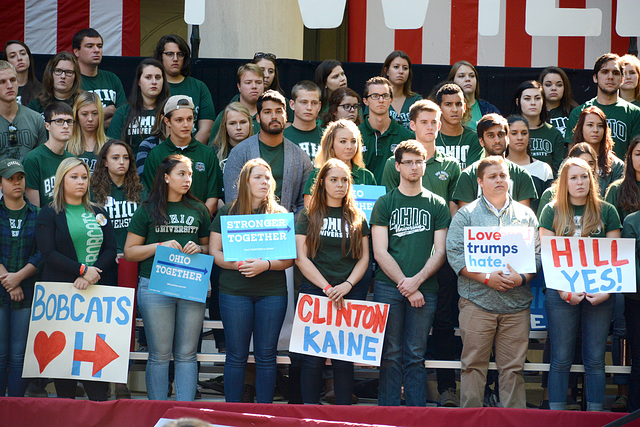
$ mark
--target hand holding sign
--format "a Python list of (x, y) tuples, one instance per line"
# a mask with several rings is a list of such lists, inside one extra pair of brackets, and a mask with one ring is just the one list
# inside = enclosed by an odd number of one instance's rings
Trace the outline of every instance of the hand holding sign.
[(586, 294), (584, 298), (588, 301), (594, 306), (596, 306), (602, 303), (608, 299), (609, 299), (610, 295), (611, 294), (605, 293), (599, 293), (595, 294)]
[(87, 266), (87, 270), (83, 276), (86, 281), (90, 284), (92, 285), (97, 283), (100, 279), (100, 273), (102, 273), (102, 270), (96, 267), (92, 266)]
[(489, 280), (487, 285), (493, 289), (503, 292), (505, 292), (515, 287), (515, 282), (511, 278), (511, 276), (507, 276), (500, 271), (495, 271), (490, 274)]

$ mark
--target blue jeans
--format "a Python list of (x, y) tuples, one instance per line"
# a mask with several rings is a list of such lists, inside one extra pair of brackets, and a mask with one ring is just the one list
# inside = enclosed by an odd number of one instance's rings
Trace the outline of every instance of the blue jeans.
[(4, 396), (7, 388), (9, 397), (23, 397), (28, 383), (29, 382), (22, 379), (23, 362), (24, 358), (30, 318), (30, 308), (25, 308), (15, 309), (10, 307), (11, 302), (8, 301), (0, 305), (0, 396)]
[(386, 303), (390, 305), (381, 360), (378, 401), (379, 406), (398, 406), (401, 402), (401, 387), (404, 383), (405, 398), (407, 406), (426, 406), (427, 373), (424, 365), (427, 340), (436, 309), (437, 294), (424, 294), (425, 304), (421, 309), (412, 307), (407, 298), (403, 297), (396, 287), (385, 282), (375, 281), (374, 300), (381, 303)]
[(256, 367), (256, 398), (258, 403), (272, 403), (275, 387), (277, 372), (276, 360), (278, 339), (287, 309), (287, 296), (268, 296), (260, 297), (238, 296), (220, 293), (220, 310), (225, 333), (226, 349), (226, 358), (224, 370), (224, 378), (225, 400), (229, 402), (241, 402), (242, 392), (244, 384), (244, 373), (249, 353), (250, 342), (253, 334), (253, 345)]
[[(302, 399), (305, 404), (319, 404), (321, 392), (323, 387), (322, 376), (326, 362), (325, 358), (308, 355), (303, 356), (301, 389)], [(351, 405), (354, 384), (354, 370), (352, 362), (335, 359), (331, 359), (331, 364), (333, 371), (335, 402), (338, 405)], [(369, 282), (360, 280), (354, 287), (344, 298), (351, 300), (362, 300), (366, 299), (367, 290)], [(323, 291), (315, 285), (304, 282), (300, 289), (300, 293), (324, 296)]]
[(545, 303), (547, 314), (551, 356), (551, 362), (548, 382), (550, 409), (562, 410), (566, 408), (566, 398), (568, 386), (569, 372), (573, 360), (578, 327), (582, 324), (582, 352), (585, 374), (587, 410), (602, 411), (606, 382), (604, 366), (605, 360), (606, 343), (615, 304), (614, 295), (594, 308), (585, 298), (579, 305), (571, 305), (561, 299), (557, 291), (549, 289), (546, 293)]
[(169, 386), (169, 364), (172, 352), (175, 360), (175, 379), (176, 401), (194, 401), (197, 384), (198, 373), (196, 357), (198, 341), (201, 334), (206, 304), (167, 296), (148, 291), (149, 279), (141, 277), (139, 282), (138, 295), (138, 302), (144, 322), (149, 350), (149, 357), (146, 369), (146, 381), (147, 393), (150, 400), (166, 400)]

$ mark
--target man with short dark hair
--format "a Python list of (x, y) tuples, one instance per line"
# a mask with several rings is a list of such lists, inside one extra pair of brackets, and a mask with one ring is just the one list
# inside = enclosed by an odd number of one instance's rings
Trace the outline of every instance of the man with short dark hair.
[(47, 206), (53, 199), (53, 192), (55, 181), (55, 177), (59, 164), (66, 158), (74, 156), (65, 150), (66, 143), (70, 139), (74, 124), (73, 111), (70, 106), (62, 102), (55, 102), (48, 105), (44, 110), (45, 126), (49, 134), (49, 139), (43, 144), (29, 152), (25, 157), (23, 164), (27, 176), (25, 194), (31, 203), (39, 207)]
[(321, 90), (315, 83), (308, 80), (299, 81), (292, 89), (291, 94), (290, 106), (294, 114), (294, 119), (292, 125), (286, 128), (284, 132), (284, 137), (290, 140), (304, 150), (313, 162), (320, 149), (320, 145), (323, 132), (316, 120), (321, 109)]
[(121, 82), (117, 75), (109, 71), (99, 69), (103, 54), (103, 38), (94, 28), (87, 28), (77, 32), (74, 36), (72, 42), (73, 53), (77, 58), (82, 77), (82, 89), (86, 91), (96, 93), (99, 97), (102, 103), (104, 114), (104, 120), (105, 128), (107, 128), (116, 109), (127, 102), (125, 93)]
[(605, 113), (614, 143), (614, 153), (619, 159), (624, 159), (630, 142), (634, 137), (640, 134), (640, 108), (626, 101), (619, 97), (619, 90), (622, 84), (624, 70), (619, 55), (608, 53), (600, 56), (595, 63), (593, 73), (593, 80), (597, 85), (597, 93), (596, 97), (573, 109), (568, 120), (565, 135), (565, 144), (573, 144), (574, 128), (578, 121), (581, 111), (590, 106), (597, 106)]
[(359, 128), (362, 135), (365, 165), (374, 175), (376, 182), (381, 182), (386, 160), (392, 155), (397, 145), (403, 141), (414, 138), (414, 133), (392, 119), (389, 115), (393, 94), (392, 86), (388, 79), (381, 77), (372, 77), (365, 83), (363, 95), (363, 102), (369, 109), (369, 113)]
[(22, 161), (27, 153), (47, 140), (47, 136), (44, 123), (41, 115), (17, 102), (18, 86), (17, 73), (13, 65), (6, 61), (0, 59), (0, 159), (11, 158)]
[[(508, 144), (509, 125), (506, 119), (498, 114), (493, 113), (484, 115), (477, 125), (477, 134), (479, 141), (485, 152), (485, 157), (494, 156), (504, 157)], [(510, 161), (505, 159), (509, 172), (509, 183), (508, 190), (513, 199), (525, 205), (530, 207), (530, 200), (538, 197), (533, 181), (529, 173), (523, 168)], [(459, 208), (477, 199), (481, 194), (481, 188), (478, 184), (477, 173), (478, 161), (461, 172), (454, 195), (453, 200), (457, 201)]]
[(243, 166), (248, 160), (260, 157), (270, 164), (272, 171), (272, 175), (276, 183), (276, 195), (280, 200), (280, 204), (287, 210), (296, 214), (303, 208), (303, 188), (312, 169), (312, 165), (308, 155), (299, 147), (284, 137), (283, 133), (286, 122), (286, 105), (284, 97), (278, 92), (270, 89), (260, 96), (256, 104), (258, 120), (260, 124), (260, 131), (237, 145), (232, 149), (225, 165), (224, 176), (225, 201), (228, 203), (236, 199), (238, 192), (238, 179)]
[(203, 82), (190, 76), (191, 66), (190, 60), (191, 54), (190, 48), (184, 39), (177, 35), (165, 35), (158, 41), (153, 57), (163, 64), (171, 95), (185, 95), (191, 98), (195, 106), (194, 127), (193, 131), (195, 139), (206, 145), (209, 140), (213, 124), (216, 117), (214, 105), (210, 91)]
[(462, 125), (466, 110), (466, 100), (462, 89), (456, 83), (444, 83), (436, 92), (434, 100), (442, 112), (442, 126), (436, 140), (436, 145), (439, 151), (458, 160), (462, 169), (481, 159), (484, 154), (482, 147), (479, 143), (476, 132), (472, 129)]

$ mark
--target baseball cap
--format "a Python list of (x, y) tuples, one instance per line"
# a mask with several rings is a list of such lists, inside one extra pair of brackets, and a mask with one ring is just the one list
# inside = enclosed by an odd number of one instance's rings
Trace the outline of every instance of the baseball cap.
[(166, 102), (164, 108), (164, 114), (166, 115), (176, 110), (181, 109), (188, 108), (194, 110), (195, 108), (194, 104), (191, 97), (184, 95), (174, 95), (169, 98)]
[(0, 161), (0, 176), (6, 179), (10, 179), (13, 175), (19, 172), (25, 173), (23, 166), (20, 161), (15, 159), (7, 158)]

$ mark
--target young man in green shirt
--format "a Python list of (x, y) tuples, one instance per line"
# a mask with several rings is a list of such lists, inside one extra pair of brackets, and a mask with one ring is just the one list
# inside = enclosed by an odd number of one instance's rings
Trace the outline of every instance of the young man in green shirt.
[[(508, 139), (509, 127), (506, 119), (498, 114), (493, 113), (483, 116), (477, 125), (477, 134), (481, 145), (485, 152), (485, 157), (494, 156), (499, 156), (503, 157), (508, 145)], [(538, 197), (533, 181), (529, 173), (523, 168), (506, 159), (507, 166), (509, 173), (509, 193), (513, 199), (529, 207), (530, 199)], [(477, 173), (478, 161), (472, 165), (463, 170), (457, 184), (453, 199), (458, 203), (459, 208), (477, 199), (481, 194), (481, 189), (478, 184)]]
[(185, 40), (178, 35), (165, 35), (158, 41), (153, 57), (163, 64), (171, 95), (185, 95), (191, 97), (195, 106), (194, 113), (194, 138), (207, 146), (210, 136), (215, 117), (215, 110), (210, 91), (203, 82), (190, 76), (190, 63), (191, 51)]
[(479, 143), (476, 132), (472, 129), (462, 125), (466, 110), (466, 101), (463, 90), (456, 83), (445, 83), (436, 91), (435, 98), (435, 102), (439, 106), (442, 113), (442, 125), (436, 140), (437, 149), (444, 154), (454, 158), (460, 163), (461, 170), (481, 159), (484, 154), (482, 147)]
[(181, 154), (193, 160), (193, 173), (191, 189), (192, 194), (203, 202), (208, 209), (211, 216), (217, 211), (218, 198), (222, 197), (222, 192), (220, 178), (222, 174), (215, 153), (208, 147), (202, 144), (194, 138), (191, 132), (194, 119), (194, 105), (190, 97), (183, 95), (173, 95), (165, 102), (163, 119), (170, 137), (151, 150), (145, 162), (142, 180), (148, 191), (152, 188), (157, 168), (166, 157), (173, 154)]
[(381, 77), (373, 77), (365, 83), (363, 94), (363, 102), (369, 109), (369, 113), (359, 128), (362, 135), (365, 165), (374, 175), (376, 182), (381, 182), (386, 160), (392, 155), (397, 145), (401, 142), (415, 137), (413, 133), (389, 117), (389, 111), (393, 97), (392, 86), (388, 79)]
[(445, 240), (451, 216), (444, 199), (421, 186), (427, 154), (423, 146), (415, 140), (409, 140), (399, 144), (395, 151), (395, 166), (400, 174), (400, 185), (376, 201), (371, 216), (371, 233), (375, 258), (378, 264), (374, 297), (375, 301), (390, 305), (382, 353), (378, 404), (382, 406), (398, 406), (401, 401), (401, 387), (404, 383), (406, 406), (425, 406), (427, 378), (424, 360), (428, 334), (431, 327), (436, 309), (436, 294), (438, 286), (435, 274), (443, 264), (446, 256)]
[(614, 152), (618, 158), (624, 159), (630, 141), (640, 133), (640, 108), (623, 100), (618, 94), (623, 78), (623, 68), (619, 55), (608, 53), (599, 57), (595, 63), (593, 73), (593, 80), (597, 85), (597, 93), (596, 97), (577, 107), (570, 114), (565, 134), (565, 144), (573, 144), (574, 129), (578, 121), (581, 112), (586, 108), (593, 105), (598, 107), (605, 113), (614, 143)]
[(291, 94), (290, 106), (294, 114), (293, 124), (284, 130), (284, 137), (290, 140), (304, 150), (313, 162), (317, 153), (320, 149), (320, 145), (323, 132), (316, 120), (321, 108), (321, 90), (316, 84), (308, 80), (299, 81), (292, 89)]
[(74, 157), (65, 150), (65, 146), (71, 135), (74, 123), (73, 112), (70, 106), (62, 102), (53, 102), (44, 109), (45, 126), (49, 134), (49, 139), (43, 144), (28, 153), (23, 162), (26, 175), (26, 197), (34, 206), (43, 207), (53, 201), (53, 192), (55, 181), (55, 176), (59, 165), (65, 158)]
[(74, 36), (72, 42), (73, 53), (77, 58), (82, 77), (82, 89), (86, 91), (96, 93), (99, 97), (102, 103), (104, 115), (104, 123), (105, 129), (108, 127), (116, 109), (127, 102), (125, 93), (121, 82), (117, 75), (111, 72), (99, 69), (103, 54), (103, 38), (94, 28), (87, 28), (77, 32)]
[(41, 115), (17, 102), (18, 86), (17, 73), (13, 65), (6, 61), (0, 59), (0, 159), (10, 158), (22, 161), (28, 152), (45, 142), (47, 138), (44, 123)]

